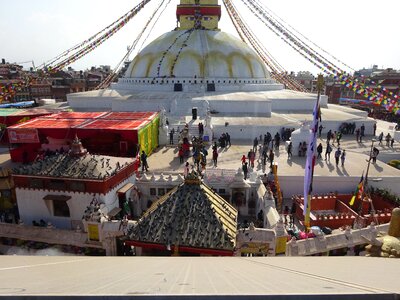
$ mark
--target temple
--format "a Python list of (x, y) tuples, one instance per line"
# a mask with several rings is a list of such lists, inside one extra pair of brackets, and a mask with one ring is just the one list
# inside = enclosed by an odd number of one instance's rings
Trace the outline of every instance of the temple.
[[(135, 56), (123, 77), (106, 89), (72, 94), (68, 94), (68, 104), (75, 111), (164, 111), (172, 126), (178, 126), (192, 120), (195, 124), (198, 119), (206, 121), (206, 136), (219, 135), (228, 129), (233, 139), (246, 139), (263, 134), (267, 131), (272, 133), (279, 132), (282, 127), (298, 129), (306, 122), (311, 120), (312, 112), (317, 96), (314, 94), (289, 90), (282, 84), (275, 81), (264, 63), (248, 44), (229, 34), (218, 29), (218, 22), (221, 17), (221, 8), (217, 0), (197, 1), (182, 0), (176, 9), (177, 25), (175, 29), (160, 36), (150, 43)], [(321, 96), (321, 103), (324, 132), (337, 130), (344, 123), (355, 122), (358, 128), (364, 122), (366, 134), (372, 134), (374, 121), (364, 112), (327, 103), (327, 96)], [(160, 144), (163, 144), (163, 138), (168, 133), (160, 131)]]

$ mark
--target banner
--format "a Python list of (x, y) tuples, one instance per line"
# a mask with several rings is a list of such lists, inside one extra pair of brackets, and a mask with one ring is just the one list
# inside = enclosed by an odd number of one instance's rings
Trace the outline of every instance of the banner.
[(100, 240), (99, 233), (99, 228), (98, 224), (88, 224), (88, 239), (91, 241), (98, 241)]
[(40, 142), (37, 129), (17, 128), (8, 128), (7, 131), (8, 131), (9, 141), (11, 143), (38, 143)]

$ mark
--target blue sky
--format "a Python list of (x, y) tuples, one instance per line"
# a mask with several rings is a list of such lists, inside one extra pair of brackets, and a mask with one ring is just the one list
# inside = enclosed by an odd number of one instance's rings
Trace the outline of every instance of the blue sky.
[[(323, 0), (260, 0), (284, 20), (324, 49), (356, 69), (376, 64), (380, 67), (392, 67), (400, 70), (400, 42), (398, 36), (398, 13), (400, 9), (400, 0), (383, 0), (379, 1), (367, 0)], [(87, 38), (111, 23), (137, 4), (139, 0), (30, 0), (16, 0), (10, 1), (0, 0), (0, 57), (12, 62), (34, 61), (37, 66)], [(94, 65), (110, 65), (114, 67), (124, 55), (127, 47), (136, 37), (160, 0), (153, 0), (148, 6), (115, 36), (90, 54), (72, 65), (76, 69), (84, 69)], [(308, 70), (314, 73), (319, 73), (316, 68), (281, 41), (251, 15), (245, 13), (246, 9), (240, 6), (239, 0), (233, 0), (238, 6), (253, 30), (271, 53), (288, 71)], [(172, 0), (170, 5), (163, 15), (145, 43), (150, 41), (165, 32), (175, 28), (175, 10), (178, 0)], [(237, 35), (224, 9), (220, 26), (222, 30)]]

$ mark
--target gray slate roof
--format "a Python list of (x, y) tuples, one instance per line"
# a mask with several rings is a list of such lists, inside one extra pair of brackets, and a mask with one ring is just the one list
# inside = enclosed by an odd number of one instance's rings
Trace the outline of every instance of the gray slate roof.
[(31, 164), (13, 170), (13, 174), (18, 175), (40, 176), (79, 179), (87, 179), (104, 180), (116, 174), (121, 169), (134, 162), (134, 159), (130, 158), (126, 158), (87, 154), (81, 157), (71, 156), (67, 154), (55, 154), (57, 155), (48, 156)]
[(133, 227), (129, 233), (129, 237), (131, 240), (169, 245), (175, 245), (191, 247), (224, 250), (233, 250), (236, 242), (237, 210), (217, 194), (204, 184), (188, 184), (185, 182), (171, 191), (156, 202), (152, 206), (139, 221), (137, 226)]

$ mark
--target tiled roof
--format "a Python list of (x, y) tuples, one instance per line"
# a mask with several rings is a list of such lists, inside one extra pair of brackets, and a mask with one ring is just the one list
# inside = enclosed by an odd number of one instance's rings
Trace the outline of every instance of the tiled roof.
[(169, 245), (176, 245), (197, 248), (202, 248), (222, 250), (233, 250), (236, 243), (237, 215), (237, 210), (216, 193), (210, 188), (202, 183), (189, 183), (187, 181), (175, 188), (154, 203), (139, 221), (137, 225), (130, 230), (129, 239), (136, 241)]
[(116, 174), (121, 169), (134, 162), (134, 159), (129, 158), (125, 158), (86, 154), (85, 156), (78, 157), (65, 154), (58, 154), (56, 155), (48, 156), (41, 160), (36, 161), (30, 165), (24, 166), (13, 170), (13, 174), (18, 175), (40, 176), (69, 178), (80, 179), (92, 179), (103, 180)]

